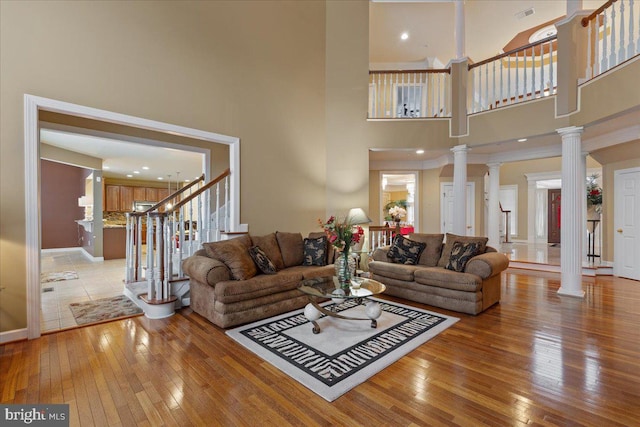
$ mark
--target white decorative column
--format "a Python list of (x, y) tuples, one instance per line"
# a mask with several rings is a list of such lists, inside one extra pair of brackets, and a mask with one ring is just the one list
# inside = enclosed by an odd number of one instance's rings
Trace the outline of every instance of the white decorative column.
[(570, 18), (571, 17), (577, 12), (582, 10), (583, 8), (583, 0), (566, 0), (566, 12), (567, 10), (566, 16)]
[(527, 189), (527, 241), (530, 245), (536, 243), (537, 238), (536, 225), (535, 223), (536, 213), (539, 208), (536, 201), (537, 199), (537, 184), (536, 179), (531, 177), (527, 174), (524, 175), (527, 177), (528, 184)]
[(583, 184), (584, 180), (582, 162), (581, 135), (583, 128), (573, 126), (556, 130), (562, 136), (562, 197), (561, 220), (561, 284), (558, 294), (583, 298), (584, 294), (581, 283), (582, 273), (582, 248), (584, 225), (581, 221), (584, 201)]
[(455, 17), (454, 38), (456, 50), (456, 59), (461, 59), (466, 56), (465, 51), (465, 11), (464, 0), (455, 0), (454, 5)]
[(489, 180), (488, 203), (488, 228), (487, 232), (489, 240), (488, 244), (500, 251), (500, 233), (499, 226), (501, 213), (499, 201), (500, 179), (500, 169), (501, 163), (490, 163), (486, 165), (489, 167)]
[(467, 155), (468, 147), (465, 145), (460, 145), (452, 148), (451, 150), (454, 154), (453, 189), (453, 216), (452, 233), (460, 235), (467, 235), (466, 215), (467, 209), (466, 203), (467, 199), (466, 194), (467, 172)]

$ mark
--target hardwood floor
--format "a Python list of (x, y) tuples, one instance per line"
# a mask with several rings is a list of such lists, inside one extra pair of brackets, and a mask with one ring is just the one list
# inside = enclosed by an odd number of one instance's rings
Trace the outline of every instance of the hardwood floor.
[(36, 340), (11, 343), (0, 347), (0, 395), (2, 403), (69, 403), (72, 425), (95, 426), (219, 425), (238, 426), (275, 425), (391, 425), (395, 426), (488, 425), (637, 426), (640, 419), (640, 282), (610, 277), (598, 277), (584, 282), (585, 300), (558, 296), (559, 275), (517, 274), (508, 271), (503, 275), (502, 302), (476, 317), (411, 303), (416, 306), (459, 317), (461, 321), (330, 404), (231, 340), (221, 330), (187, 308), (169, 319), (153, 320), (139, 317), (49, 334)]

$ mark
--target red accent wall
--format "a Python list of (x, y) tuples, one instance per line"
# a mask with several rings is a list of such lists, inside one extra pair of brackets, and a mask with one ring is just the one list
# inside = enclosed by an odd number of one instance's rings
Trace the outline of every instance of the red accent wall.
[(42, 249), (77, 247), (83, 246), (79, 241), (79, 225), (74, 221), (84, 218), (84, 208), (78, 206), (78, 198), (84, 194), (86, 170), (81, 168), (42, 159), (41, 164), (41, 210), (42, 232)]

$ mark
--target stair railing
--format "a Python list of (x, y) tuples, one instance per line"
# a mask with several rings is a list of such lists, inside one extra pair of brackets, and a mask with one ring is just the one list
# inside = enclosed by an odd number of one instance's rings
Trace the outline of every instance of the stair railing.
[(409, 70), (369, 71), (369, 98), (368, 117), (386, 119), (393, 118), (406, 119), (451, 117), (451, 99), (450, 90), (451, 86), (450, 69), (428, 69), (426, 70)]
[(638, 0), (609, 0), (587, 17), (583, 18), (581, 22), (582, 26), (587, 28), (587, 45), (585, 78), (589, 80), (640, 54), (640, 5)]
[[(230, 170), (228, 169), (209, 183), (203, 185), (204, 175), (159, 202), (144, 212), (135, 212), (127, 213), (126, 283), (147, 282), (147, 292), (139, 297), (149, 304), (166, 304), (176, 300), (171, 294), (171, 282), (184, 279), (182, 269), (182, 261), (201, 247), (204, 242), (221, 240), (222, 231), (228, 231), (230, 220), (227, 208), (221, 214), (222, 200), (225, 206), (229, 204), (229, 184)], [(142, 245), (142, 237), (146, 226), (146, 245)], [(211, 191), (215, 191), (215, 199), (211, 198)], [(142, 257), (146, 249), (146, 258)], [(210, 215), (212, 208), (215, 213)]]
[(514, 104), (555, 94), (557, 85), (557, 34), (544, 39), (504, 53), (477, 63), (469, 65), (468, 113), (471, 114)]

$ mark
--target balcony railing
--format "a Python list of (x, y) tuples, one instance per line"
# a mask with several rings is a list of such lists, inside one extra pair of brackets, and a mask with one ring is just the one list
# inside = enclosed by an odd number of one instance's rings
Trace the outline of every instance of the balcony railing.
[(369, 71), (369, 101), (368, 118), (404, 119), (451, 117), (450, 69), (435, 70), (380, 71)]
[(637, 55), (640, 54), (640, 0), (609, 0), (589, 16), (582, 19), (582, 26), (587, 28), (587, 61), (585, 74), (586, 80), (593, 78)]
[(468, 114), (470, 114), (493, 109), (555, 94), (557, 82), (557, 37), (555, 35), (469, 66)]

